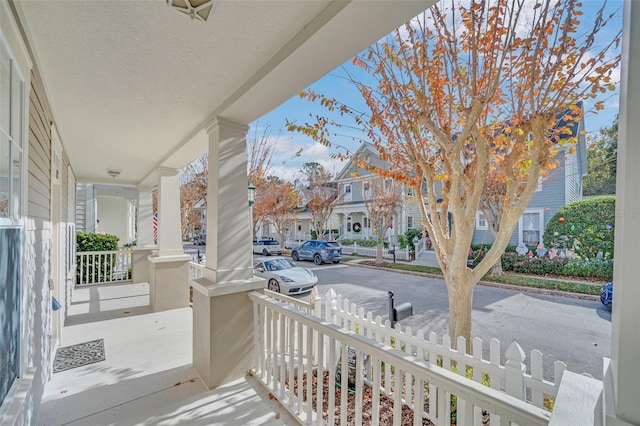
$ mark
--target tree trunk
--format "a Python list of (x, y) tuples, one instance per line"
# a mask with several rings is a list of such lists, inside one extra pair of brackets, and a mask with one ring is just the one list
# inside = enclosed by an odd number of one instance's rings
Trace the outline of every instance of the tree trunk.
[(451, 338), (453, 347), (457, 349), (457, 339), (459, 335), (466, 339), (466, 347), (467, 353), (470, 353), (471, 347), (471, 326), (472, 304), (474, 285), (461, 279), (454, 282), (447, 282), (448, 295), (449, 299), (449, 334)]
[(378, 243), (376, 253), (376, 263), (382, 263), (383, 261), (383, 242), (380, 238), (379, 240), (380, 242)]
[(502, 270), (501, 257), (494, 265), (491, 269), (490, 274), (492, 276), (500, 276), (504, 275), (503, 268)]

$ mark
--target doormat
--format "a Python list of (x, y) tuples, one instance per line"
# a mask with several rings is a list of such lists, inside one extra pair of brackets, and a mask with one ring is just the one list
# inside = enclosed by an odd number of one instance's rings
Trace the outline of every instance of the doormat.
[(53, 373), (55, 373), (71, 369), (87, 365), (105, 360), (104, 342), (103, 339), (96, 340), (70, 346), (58, 348), (55, 358), (53, 368)]

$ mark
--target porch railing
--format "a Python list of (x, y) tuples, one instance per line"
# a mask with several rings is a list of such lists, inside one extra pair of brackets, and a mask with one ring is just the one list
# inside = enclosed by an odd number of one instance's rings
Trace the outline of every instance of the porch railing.
[[(377, 257), (377, 247), (363, 247), (354, 243), (351, 245), (342, 245), (342, 250), (343, 254), (350, 255), (358, 255), (370, 257)], [(395, 248), (395, 256), (396, 260), (409, 261), (409, 251), (408, 247), (401, 249), (397, 247)], [(383, 258), (386, 259), (392, 260), (394, 256), (392, 250), (394, 250), (393, 248), (383, 248)]]
[(111, 251), (102, 251), (80, 252), (76, 253), (76, 285), (89, 285), (128, 282), (132, 280), (132, 249), (129, 247), (124, 247), (117, 250)]
[(203, 274), (203, 270), (204, 270), (206, 266), (204, 264), (200, 264), (193, 261), (189, 261), (189, 279), (192, 280), (200, 278), (202, 278)]
[[(393, 425), (400, 425), (404, 416), (412, 416), (414, 425), (421, 425), (424, 417), (439, 426), (451, 424), (454, 415), (459, 425), (480, 425), (488, 419), (492, 425), (547, 425), (551, 416), (547, 411), (491, 387), (477, 383), (425, 359), (425, 354), (411, 351), (412, 342), (405, 343), (388, 334), (386, 340), (365, 329), (349, 330), (307, 313), (258, 292), (251, 292), (250, 297), (254, 305), (255, 375), (290, 412), (306, 424), (327, 422), (330, 426), (339, 419), (341, 425), (347, 424), (347, 418), (354, 417), (356, 424), (362, 424), (363, 412), (371, 412), (371, 425), (380, 425), (380, 416), (393, 419)], [(472, 375), (481, 375), (484, 370), (473, 367)], [(463, 372), (467, 363), (458, 361), (458, 366)], [(380, 413), (388, 408), (392, 412)], [(327, 317), (334, 311), (328, 310)]]

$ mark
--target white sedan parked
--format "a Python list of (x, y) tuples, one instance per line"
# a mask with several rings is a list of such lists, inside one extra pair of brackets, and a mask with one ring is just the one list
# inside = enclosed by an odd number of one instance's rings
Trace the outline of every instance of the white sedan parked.
[(267, 288), (272, 291), (284, 294), (299, 294), (311, 291), (318, 281), (317, 277), (312, 271), (307, 268), (298, 267), (291, 261), (283, 257), (272, 257), (268, 258), (258, 258), (254, 259), (254, 270), (257, 276), (267, 279)]

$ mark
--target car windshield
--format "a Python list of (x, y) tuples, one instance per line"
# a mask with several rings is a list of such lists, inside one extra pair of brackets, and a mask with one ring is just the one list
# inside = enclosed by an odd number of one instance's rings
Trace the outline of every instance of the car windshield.
[(274, 240), (269, 240), (264, 242), (265, 245), (278, 245), (278, 242)]
[(340, 245), (338, 243), (334, 242), (327, 242), (326, 245), (332, 247), (340, 247)]
[(289, 269), (293, 268), (293, 266), (290, 262), (285, 259), (273, 259), (275, 260), (270, 260), (265, 262), (265, 269), (268, 271), (275, 271)]

